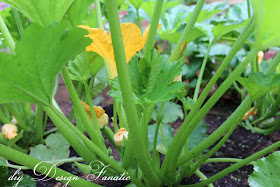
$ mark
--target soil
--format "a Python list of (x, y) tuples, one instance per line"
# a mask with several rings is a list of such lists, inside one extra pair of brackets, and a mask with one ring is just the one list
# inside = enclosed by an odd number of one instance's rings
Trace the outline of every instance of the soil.
[[(231, 136), (215, 155), (212, 156), (216, 158), (219, 157), (245, 158), (262, 149), (270, 145), (279, 140), (280, 132), (275, 132), (274, 134), (267, 136), (262, 135), (253, 133), (239, 126), (238, 126)], [(238, 105), (230, 100), (224, 99), (217, 103), (204, 119), (204, 120), (208, 125), (208, 129), (207, 134), (211, 134), (215, 129), (221, 125)], [(253, 166), (245, 166), (227, 176), (222, 178), (214, 183), (213, 182), (214, 186), (229, 187), (233, 187), (240, 186), (244, 187), (249, 186), (247, 181), (248, 177), (253, 171)], [(231, 165), (230, 163), (211, 163), (207, 164), (204, 164), (200, 169), (208, 178), (215, 174)], [(69, 163), (58, 167), (83, 178), (87, 177), (73, 164)], [(47, 182), (37, 182), (37, 187), (58, 187), (63, 186), (63, 184), (52, 179)], [(96, 183), (105, 186), (111, 187), (116, 186), (124, 186), (128, 183), (118, 182), (106, 182), (99, 180), (94, 182)], [(64, 113), (68, 115), (71, 109), (72, 105), (69, 101), (65, 103), (60, 103), (61, 108)], [(199, 182), (199, 178), (194, 175), (189, 178), (183, 180), (181, 184), (193, 184)], [(109, 116), (112, 116), (112, 105), (104, 104), (104, 103), (100, 105), (103, 106)], [(175, 135), (180, 125), (183, 121), (176, 121), (172, 126), (174, 129)], [(71, 148), (70, 156), (75, 157), (80, 156)], [(117, 161), (119, 158), (116, 150), (113, 149), (113, 153), (112, 154)], [(34, 177), (33, 171), (30, 170), (25, 172), (25, 173), (30, 175)], [(47, 128), (48, 129), (52, 128), (55, 126), (50, 123)], [(110, 143), (106, 139), (106, 145), (112, 147)]]

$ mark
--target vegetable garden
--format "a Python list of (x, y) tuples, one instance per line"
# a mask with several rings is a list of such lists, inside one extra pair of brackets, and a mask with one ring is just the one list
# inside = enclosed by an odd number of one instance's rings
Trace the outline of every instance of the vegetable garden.
[(195, 0), (60, 0), (2, 0), (0, 6), (0, 186), (128, 186), (247, 186), (256, 187), (269, 186), (274, 187), (280, 186), (280, 154), (279, 150), (280, 106), (280, 36), (279, 32), (280, 2), (271, 0), (217, 1)]

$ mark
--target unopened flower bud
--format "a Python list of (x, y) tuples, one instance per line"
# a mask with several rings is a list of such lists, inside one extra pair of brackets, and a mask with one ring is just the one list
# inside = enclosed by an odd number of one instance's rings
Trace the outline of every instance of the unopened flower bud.
[(15, 125), (16, 123), (17, 125), (17, 121), (15, 117), (12, 117), (11, 123)]
[(122, 143), (124, 136), (127, 140), (128, 136), (128, 130), (127, 132), (125, 128), (122, 128), (118, 130), (114, 136), (114, 140), (117, 146), (121, 146), (122, 144)]
[(18, 131), (17, 126), (13, 124), (5, 124), (2, 128), (2, 132), (4, 136), (8, 139), (12, 139), (19, 134), (17, 134)]

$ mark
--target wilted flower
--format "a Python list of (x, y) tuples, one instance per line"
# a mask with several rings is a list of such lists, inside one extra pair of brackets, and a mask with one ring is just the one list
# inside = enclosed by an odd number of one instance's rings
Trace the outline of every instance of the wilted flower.
[(13, 124), (5, 124), (4, 126), (3, 124), (2, 130), (2, 134), (8, 139), (12, 139), (16, 136), (19, 134), (17, 134), (18, 130), (17, 126)]
[[(89, 34), (84, 37), (88, 37), (94, 41), (85, 49), (88, 51), (96, 52), (97, 53), (106, 60), (107, 64), (108, 64), (111, 76), (112, 79), (117, 76), (116, 64), (114, 56), (111, 34), (106, 33), (104, 30), (96, 28), (91, 28), (87, 26), (83, 25), (78, 26), (89, 31)], [(126, 58), (127, 63), (134, 56), (136, 52), (140, 51), (144, 46), (146, 42), (148, 35), (150, 26), (148, 26), (145, 30), (143, 34), (143, 38), (141, 35), (141, 31), (138, 26), (132, 23), (122, 23), (121, 26), (122, 35), (124, 46)]]
[(114, 136), (114, 140), (117, 146), (121, 146), (122, 145), (122, 141), (125, 136), (126, 140), (128, 137), (128, 130), (127, 132), (125, 128), (120, 128), (116, 133)]
[(253, 106), (248, 112), (246, 112), (242, 119), (243, 121), (247, 120), (250, 116), (255, 116), (257, 113), (257, 108), (256, 110)]
[[(96, 115), (99, 126), (101, 129), (108, 124), (108, 116), (105, 112), (105, 111), (102, 107), (98, 106), (94, 106), (94, 110)], [(90, 111), (90, 106), (85, 103), (82, 100), (81, 102), (86, 112), (91, 120), (92, 120), (91, 109)]]

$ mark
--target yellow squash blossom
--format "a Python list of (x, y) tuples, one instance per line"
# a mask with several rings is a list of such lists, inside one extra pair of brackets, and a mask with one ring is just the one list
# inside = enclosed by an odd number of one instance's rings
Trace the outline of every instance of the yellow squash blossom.
[[(116, 62), (115, 61), (112, 42), (111, 38), (111, 34), (104, 31), (104, 30), (96, 28), (91, 28), (87, 26), (83, 25), (78, 26), (89, 31), (89, 34), (84, 37), (88, 37), (94, 41), (88, 46), (87, 46), (86, 50), (98, 53), (100, 56), (104, 58), (107, 63), (108, 64), (111, 76), (112, 79), (117, 76)], [(122, 24), (121, 25), (121, 29), (124, 47), (125, 51), (126, 59), (127, 63), (134, 56), (136, 52), (140, 51), (144, 46), (146, 42), (148, 35), (150, 26), (148, 26), (145, 30), (142, 37), (141, 32), (141, 31), (138, 26), (132, 23), (124, 23)]]
[[(94, 110), (96, 115), (99, 126), (101, 129), (108, 124), (109, 119), (107, 114), (106, 114), (104, 109), (102, 107), (98, 106), (94, 106)], [(82, 100), (81, 102), (86, 112), (92, 121), (91, 109), (90, 111), (90, 106), (85, 103)]]
[(17, 134), (18, 130), (17, 126), (13, 124), (5, 124), (4, 126), (3, 124), (2, 130), (2, 134), (8, 139), (12, 139), (16, 136), (19, 134)]
[(257, 108), (256, 110), (253, 106), (248, 112), (246, 112), (242, 119), (244, 121), (248, 119), (249, 119), (250, 116), (255, 116), (257, 113)]
[(122, 143), (124, 136), (127, 140), (128, 136), (128, 130), (127, 132), (125, 128), (122, 128), (118, 130), (114, 136), (114, 140), (117, 146), (121, 146), (122, 144)]

